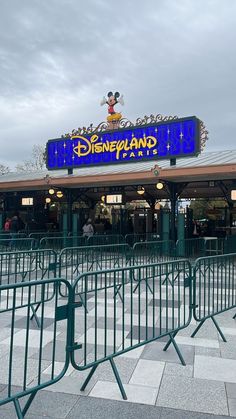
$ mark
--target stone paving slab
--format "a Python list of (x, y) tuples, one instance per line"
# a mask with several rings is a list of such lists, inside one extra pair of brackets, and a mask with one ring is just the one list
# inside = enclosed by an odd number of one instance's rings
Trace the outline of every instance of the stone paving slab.
[(228, 408), (225, 387), (223, 383), (214, 381), (197, 379), (188, 377), (166, 376), (163, 377), (156, 404), (159, 406), (167, 407), (177, 409), (189, 410), (197, 412), (219, 414), (224, 415), (228, 415)]
[[(193, 318), (189, 327), (180, 331), (176, 337), (176, 341), (187, 364), (186, 368), (182, 366), (173, 345), (164, 353), (163, 348), (169, 337), (141, 346), (114, 359), (128, 395), (128, 402), (123, 401), (112, 371), (110, 364), (106, 362), (98, 366), (96, 372), (84, 392), (80, 392), (80, 388), (90, 370), (76, 371), (70, 366), (65, 375), (59, 382), (38, 393), (25, 418), (31, 419), (52, 418), (84, 419), (140, 418), (149, 417), (149, 419), (216, 419), (236, 416), (236, 370), (236, 321), (231, 319), (235, 310), (217, 315), (217, 320), (222, 326), (227, 338), (227, 343), (222, 342), (211, 320), (207, 320), (194, 339), (189, 336), (196, 326), (196, 322)], [(50, 301), (45, 311), (45, 339), (42, 354), (42, 382), (50, 378), (53, 345), (52, 341), (55, 311)], [(20, 346), (15, 346), (17, 364), (14, 368), (15, 384), (19, 383), (22, 372), (22, 362), (24, 358), (25, 326), (25, 309), (18, 311), (15, 333), (15, 342)], [(122, 302), (117, 301), (117, 328), (118, 346), (124, 341), (124, 348), (129, 347), (131, 327), (129, 305), (127, 305), (125, 315), (122, 316)], [(33, 380), (30, 385), (36, 384), (36, 375), (39, 352), (37, 348), (39, 335), (35, 322), (32, 322), (28, 352), (29, 362), (29, 381)], [(0, 363), (7, 365), (8, 359), (11, 313), (2, 313), (0, 319), (1, 323), (0, 338)], [(56, 362), (56, 374), (63, 369), (65, 357), (66, 329), (65, 322), (58, 322), (55, 358)], [(89, 300), (87, 322), (88, 335), (87, 352), (87, 362), (94, 361), (94, 336), (95, 324), (93, 299)], [(140, 320), (141, 339), (145, 339), (146, 312), (145, 293), (141, 292), (143, 308), (140, 315), (133, 315), (133, 344), (138, 343), (137, 326)], [(98, 336), (97, 355), (104, 357), (104, 316), (103, 297), (99, 299)], [(107, 337), (107, 353), (112, 353), (112, 331), (114, 322), (113, 297), (112, 291), (108, 300)], [(76, 311), (76, 340), (80, 343), (84, 341), (84, 320), (83, 307)], [(11, 419), (16, 417), (12, 405), (0, 407), (0, 419)], [(84, 347), (76, 352), (75, 357), (79, 364), (84, 357)], [(153, 313), (149, 306), (148, 325), (152, 325)], [(155, 319), (155, 333), (159, 333), (158, 329), (160, 320), (158, 315)], [(125, 319), (124, 336), (121, 336), (121, 327)], [(178, 310), (170, 310), (169, 315), (177, 314)], [(1, 374), (0, 380), (6, 381), (8, 377)], [(4, 384), (0, 385), (0, 392), (5, 391)], [(148, 333), (152, 334), (154, 328), (150, 327)], [(174, 307), (178, 306), (179, 302), (174, 302)]]
[(232, 383), (236, 383), (236, 360), (219, 358), (207, 356), (201, 356), (197, 355), (195, 356), (194, 371), (194, 377), (203, 379), (208, 380), (212, 380), (225, 382)]

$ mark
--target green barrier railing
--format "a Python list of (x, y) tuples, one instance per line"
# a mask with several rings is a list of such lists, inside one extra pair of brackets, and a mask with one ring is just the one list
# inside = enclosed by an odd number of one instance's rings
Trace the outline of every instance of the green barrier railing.
[(39, 241), (43, 238), (48, 237), (64, 237), (63, 232), (32, 232), (27, 235), (31, 238), (33, 238)]
[(34, 239), (30, 238), (18, 238), (17, 235), (12, 234), (11, 238), (4, 239), (0, 239), (0, 252), (12, 251), (29, 250), (34, 249), (38, 246), (36, 246), (36, 242)]
[[(115, 269), (83, 274), (77, 280), (73, 287), (66, 280), (58, 279), (36, 281), (0, 286), (0, 296), (4, 297), (7, 292), (11, 295), (8, 313), (1, 306), (5, 299), (0, 298), (0, 314), (4, 313), (9, 315), (10, 323), (10, 331), (7, 344), (8, 352), (5, 357), (0, 358), (1, 376), (6, 377), (7, 395), (0, 398), (0, 406), (13, 401), (18, 419), (23, 419), (38, 391), (60, 380), (65, 374), (70, 362), (75, 369), (80, 370), (92, 369), (81, 389), (83, 391), (100, 363), (109, 361), (114, 373), (123, 398), (128, 399), (115, 364), (114, 358), (119, 355), (165, 336), (169, 336), (181, 361), (185, 365), (184, 360), (174, 338), (175, 333), (188, 325), (191, 319), (191, 283), (190, 279), (191, 267), (188, 261), (181, 260), (169, 263), (164, 270), (175, 271), (175, 284), (171, 287), (167, 281), (163, 281), (163, 264), (157, 264)], [(35, 347), (33, 362), (29, 356), (31, 339), (34, 332), (30, 327), (30, 308), (36, 302), (35, 295), (40, 296), (40, 309), (41, 324), (38, 333), (38, 343)], [(148, 270), (150, 284), (154, 293), (150, 293), (146, 283), (142, 284), (137, 294), (132, 291), (135, 285), (134, 277), (142, 277), (144, 268)], [(25, 308), (25, 328), (21, 338), (21, 352), (18, 348), (18, 309)], [(76, 302), (76, 289), (80, 281), (85, 283), (84, 296), (84, 306)], [(91, 301), (88, 277), (92, 275), (94, 285), (104, 283), (103, 289), (95, 286), (93, 302)], [(50, 342), (51, 347), (50, 356), (45, 365), (43, 359), (44, 346)], [(122, 284), (122, 304), (116, 297), (116, 284)], [(103, 299), (102, 311), (103, 319), (103, 330), (98, 320), (101, 315), (97, 301)], [(46, 321), (46, 314), (49, 308), (52, 324), (49, 331)], [(67, 288), (66, 297), (60, 298), (60, 290), (62, 286)], [(62, 365), (59, 373), (56, 362), (59, 352)], [(19, 400), (28, 395), (29, 397), (23, 408)], [(64, 341), (58, 336), (62, 330), (67, 332), (63, 334)], [(91, 327), (90, 316), (94, 325), (94, 330), (91, 334)], [(52, 298), (48, 300), (48, 290), (50, 290)], [(125, 282), (125, 277), (131, 278), (129, 283)], [(61, 352), (62, 343), (64, 347), (64, 356)], [(25, 298), (19, 306), (22, 294)], [(112, 282), (113, 288), (108, 291)], [(94, 348), (91, 353), (91, 342)], [(18, 371), (21, 364), (21, 375)]]
[(236, 251), (236, 235), (226, 236), (224, 243), (224, 253), (226, 254), (231, 253), (235, 253)]
[(56, 261), (57, 255), (53, 250), (47, 249), (42, 250), (35, 250), (12, 252), (5, 252), (0, 253), (0, 285), (5, 285), (17, 283), (25, 281), (38, 280), (46, 279), (52, 276), (56, 277)]
[(205, 242), (204, 238), (191, 238), (193, 239), (178, 240), (176, 244), (176, 256), (178, 257), (182, 257), (195, 260), (199, 257), (205, 256)]
[(133, 265), (140, 264), (155, 263), (170, 260), (175, 258), (175, 245), (174, 241), (168, 240), (163, 241), (154, 241), (135, 243), (133, 247)]
[(16, 233), (4, 232), (5, 233), (1, 232), (0, 235), (0, 240), (10, 239), (12, 238), (12, 234), (14, 234), (14, 237), (19, 238), (27, 238), (27, 234), (25, 233), (18, 233), (20, 232)]
[(194, 304), (194, 318), (199, 322), (200, 322), (195, 331), (193, 332), (192, 337), (194, 337), (205, 321), (210, 318), (215, 325), (224, 342), (227, 342), (224, 335), (215, 319), (216, 315), (236, 307), (236, 254), (229, 254), (227, 255), (215, 256), (211, 257), (201, 258), (196, 261), (193, 274), (194, 280), (194, 292), (193, 296)]
[[(131, 264), (131, 260), (132, 256), (130, 247), (126, 244), (117, 244), (113, 245), (107, 245), (66, 248), (61, 251), (58, 260), (59, 269), (58, 274), (60, 277), (64, 277), (72, 284), (81, 274), (94, 271), (111, 269), (120, 267), (124, 267)], [(79, 286), (76, 291), (79, 295), (84, 289), (84, 285), (83, 281), (80, 281)], [(90, 291), (94, 290), (95, 285), (90, 277)]]
[[(56, 253), (51, 250), (34, 250), (30, 251), (9, 252), (0, 253), (0, 286), (32, 281), (38, 281), (51, 278), (56, 277)], [(40, 304), (40, 295), (34, 294), (34, 303), (31, 304), (31, 308), (32, 314), (30, 320), (34, 318), (39, 328), (40, 326), (40, 321), (37, 314)], [(11, 304), (11, 295), (6, 291), (4, 298), (1, 302), (1, 310), (8, 311)], [(18, 304), (16, 308), (24, 306), (24, 295), (20, 295), (20, 290), (18, 293)], [(52, 297), (49, 291), (47, 297), (50, 301)]]
[(80, 236), (70, 236), (72, 237), (65, 236), (57, 237), (59, 236), (55, 237), (43, 237), (40, 241), (40, 248), (48, 248), (52, 249), (57, 252), (62, 250), (64, 248), (68, 247), (72, 247), (85, 246), (87, 242), (87, 241), (86, 237)]
[[(236, 307), (236, 254), (198, 258), (193, 268), (188, 260), (176, 260), (165, 262), (139, 265), (113, 269), (101, 269), (84, 273), (75, 280), (72, 287), (68, 281), (59, 279), (33, 281), (0, 286), (0, 314), (9, 315), (11, 330), (7, 340), (8, 356), (0, 358), (1, 377), (7, 377), (8, 395), (0, 400), (0, 406), (13, 400), (18, 418), (23, 418), (38, 390), (52, 384), (62, 378), (68, 368), (70, 359), (72, 366), (78, 370), (92, 369), (81, 388), (83, 392), (100, 363), (109, 361), (113, 370), (123, 398), (127, 399), (126, 394), (114, 361), (115, 357), (160, 338), (170, 337), (162, 350), (167, 350), (172, 342), (183, 366), (185, 363), (175, 339), (178, 332), (189, 325), (192, 313), (199, 325), (192, 335), (193, 337), (208, 318), (212, 319), (224, 341), (224, 336), (215, 320), (216, 315)], [(39, 313), (42, 320), (38, 332), (39, 339), (36, 351), (37, 365), (31, 368), (29, 354), (31, 335), (30, 321), (31, 306), (40, 302)], [(60, 330), (66, 331), (64, 345), (65, 349), (63, 365), (59, 374), (55, 372), (58, 346), (57, 335)], [(25, 327), (21, 340), (23, 351), (18, 350), (17, 329), (18, 310), (24, 307)], [(43, 360), (43, 346), (50, 341), (52, 349), (50, 362), (51, 366), (48, 378), (42, 373), (45, 368)], [(45, 314), (49, 308), (53, 324), (49, 331), (45, 319)], [(26, 395), (30, 396), (24, 408), (20, 406), (19, 399)], [(77, 302), (77, 292), (80, 288), (83, 304)], [(22, 376), (15, 372), (15, 367), (21, 365)], [(7, 292), (9, 296), (7, 311), (5, 300)], [(65, 289), (65, 296), (61, 297), (61, 288)], [(118, 286), (121, 299), (116, 298)], [(50, 340), (47, 333), (51, 333)], [(19, 387), (13, 387), (13, 383)]]
[[(0, 318), (3, 311), (5, 316), (9, 314), (9, 335), (5, 342), (8, 352), (0, 359), (1, 371), (1, 383), (5, 383), (6, 387), (5, 391), (0, 394), (0, 407), (9, 402), (13, 402), (18, 419), (23, 419), (38, 391), (58, 381), (64, 376), (69, 364), (69, 355), (68, 342), (71, 342), (69, 322), (69, 317), (64, 317), (63, 313), (67, 310), (68, 304), (72, 300), (70, 284), (62, 279), (36, 281), (4, 286), (0, 286)], [(40, 310), (41, 324), (39, 330), (37, 330), (37, 343), (34, 347), (34, 357), (30, 359), (31, 341), (35, 339), (35, 332), (30, 325), (31, 305), (36, 303), (35, 294), (40, 298)], [(22, 309), (23, 305), (25, 314), (25, 326), (19, 336), (18, 316), (22, 314)], [(61, 301), (59, 297), (59, 289), (63, 282), (63, 287), (67, 287), (67, 294), (69, 296)], [(43, 359), (43, 355), (44, 347), (49, 341), (52, 345), (48, 355), (46, 363)], [(3, 297), (7, 294), (10, 296), (8, 309), (8, 313), (5, 313), (5, 306), (2, 310)], [(50, 332), (47, 328), (47, 312), (50, 308), (50, 315), (51, 325)], [(60, 365), (58, 368), (57, 357), (63, 345), (64, 347), (64, 352), (60, 353)], [(68, 331), (65, 334), (64, 339), (60, 336), (61, 328)], [(28, 395), (28, 401), (24, 401), (24, 406), (18, 401)], [(48, 299), (48, 294), (49, 290), (52, 297), (50, 301)], [(21, 307), (19, 304), (23, 296), (24, 296)], [(47, 374), (45, 374), (45, 370), (48, 366)], [(20, 339), (20, 352), (19, 349), (19, 337)]]
[[(191, 267), (188, 261), (183, 261), (137, 266), (111, 270), (87, 273), (80, 276), (74, 286), (75, 291), (81, 281), (84, 285), (83, 304), (74, 315), (72, 327), (73, 341), (78, 341), (82, 346), (80, 353), (72, 352), (71, 361), (74, 368), (81, 370), (93, 367), (80, 390), (84, 390), (99, 364), (108, 360), (113, 368), (122, 396), (126, 399), (126, 395), (114, 363), (114, 357), (127, 352), (133, 349), (165, 336), (169, 336), (183, 365), (186, 364), (172, 335), (189, 324), (191, 317), (191, 280)], [(134, 277), (140, 281), (145, 277), (149, 281), (143, 281), (137, 292), (133, 293), (137, 283)], [(163, 272), (170, 273), (175, 279), (172, 287)], [(117, 286), (120, 286), (121, 300), (116, 298), (117, 292)], [(93, 298), (90, 297), (91, 288), (90, 281), (93, 285)], [(100, 307), (98, 301), (103, 301)], [(93, 330), (90, 329), (93, 323)], [(103, 319), (101, 324), (101, 315)]]
[(125, 243), (125, 239), (124, 236), (117, 234), (107, 234), (102, 235), (94, 235), (88, 238), (88, 245), (96, 246), (101, 245), (116, 244), (120, 244)]
[(126, 234), (125, 237), (126, 242), (132, 247), (137, 242), (153, 241), (160, 240), (160, 238), (159, 234), (155, 233), (135, 233), (133, 234)]

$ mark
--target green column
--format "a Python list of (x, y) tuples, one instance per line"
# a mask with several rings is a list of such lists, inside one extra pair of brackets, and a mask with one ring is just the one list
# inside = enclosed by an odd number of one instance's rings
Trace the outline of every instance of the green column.
[(168, 210), (168, 212), (164, 210), (162, 212), (162, 240), (169, 240), (170, 228), (170, 214)]
[(177, 238), (179, 242), (178, 243), (178, 255), (176, 256), (184, 256), (185, 254), (185, 240), (184, 242), (185, 236), (185, 214), (183, 213), (179, 213), (177, 217)]
[(78, 218), (79, 214), (77, 213), (73, 213), (72, 216), (72, 232), (73, 236), (77, 236), (81, 234), (78, 233)]

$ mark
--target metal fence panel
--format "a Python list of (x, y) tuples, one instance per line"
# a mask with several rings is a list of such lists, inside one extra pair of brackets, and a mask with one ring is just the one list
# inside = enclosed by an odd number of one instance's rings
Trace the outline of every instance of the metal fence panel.
[[(69, 364), (69, 354), (66, 349), (70, 331), (68, 321), (63, 314), (67, 309), (67, 305), (71, 299), (71, 288), (68, 282), (61, 279), (35, 281), (19, 284), (8, 285), (0, 287), (1, 297), (6, 293), (12, 297), (9, 300), (9, 311), (4, 314), (4, 323), (8, 318), (10, 323), (4, 327), (7, 332), (6, 339), (1, 341), (1, 348), (4, 354), (0, 357), (1, 383), (6, 385), (6, 389), (0, 394), (0, 406), (11, 401), (14, 402), (18, 418), (23, 418), (24, 414), (28, 408), (37, 391), (58, 381), (65, 373)], [(35, 299), (35, 294), (41, 295), (39, 313), (41, 320), (41, 324), (40, 328), (35, 330), (33, 323), (30, 321), (31, 311), (31, 306)], [(67, 287), (67, 299), (60, 300), (59, 289), (62, 283), (64, 287)], [(26, 403), (25, 408), (21, 407), (18, 399), (30, 393), (29, 402)], [(48, 303), (48, 289), (49, 289), (54, 298)], [(18, 304), (24, 295), (24, 303), (22, 307)], [(3, 310), (0, 309), (0, 323), (2, 314)], [(1, 309), (2, 300), (0, 300), (0, 307)], [(56, 362), (60, 359), (60, 365)], [(50, 318), (47, 317), (50, 311)], [(21, 329), (19, 332), (19, 324)]]
[(87, 242), (87, 241), (86, 237), (80, 236), (70, 236), (72, 237), (65, 236), (57, 237), (59, 236), (55, 237), (43, 237), (40, 241), (40, 248), (49, 248), (54, 250), (58, 252), (59, 251), (64, 248), (68, 247), (72, 247), (85, 246)]
[(35, 249), (36, 247), (36, 241), (32, 238), (19, 238), (17, 233), (16, 235), (12, 234), (11, 237), (12, 238), (0, 239), (0, 252), (24, 250), (28, 250)]
[[(65, 277), (71, 284), (83, 273), (101, 270), (112, 269), (120, 267), (124, 267), (131, 264), (131, 250), (128, 244), (117, 244), (113, 245), (107, 245), (66, 248), (61, 251), (58, 261), (59, 269), (59, 277)], [(84, 286), (83, 280), (78, 283), (76, 293), (79, 293), (83, 292)], [(92, 284), (89, 285), (93, 288)]]
[(103, 234), (105, 235), (94, 235), (88, 238), (88, 245), (96, 246), (101, 245), (116, 244), (120, 244), (125, 243), (125, 239), (124, 236), (117, 234), (113, 234), (109, 235)]
[[(34, 250), (32, 251), (8, 252), (4, 253), (0, 253), (0, 286), (20, 283), (25, 282), (52, 278), (56, 278), (56, 253), (51, 250)], [(0, 292), (1, 310), (7, 311), (11, 305), (11, 297), (8, 291), (6, 291), (4, 296)], [(18, 293), (18, 303), (17, 307), (23, 305), (24, 297), (22, 288), (22, 292), (21, 299), (19, 295), (20, 291)], [(34, 304), (40, 304), (40, 295), (34, 294)], [(48, 293), (48, 299), (52, 299), (51, 293)], [(33, 299), (32, 295), (30, 299)]]
[(125, 237), (126, 242), (127, 242), (132, 248), (134, 244), (138, 242), (153, 241), (160, 240), (160, 238), (159, 234), (155, 233), (135, 233), (133, 234), (126, 234)]
[(175, 332), (188, 325), (191, 318), (191, 266), (187, 260), (172, 262), (87, 273), (80, 276), (74, 286), (75, 290), (82, 281), (84, 285), (82, 298), (84, 304), (75, 311), (73, 330), (74, 334), (73, 339), (82, 345), (81, 349), (72, 353), (72, 365), (77, 369), (81, 370), (85, 369), (144, 344)]
[(155, 263), (170, 260), (175, 258), (175, 245), (174, 241), (169, 240), (165, 241), (155, 241), (135, 243), (133, 247), (133, 265), (142, 264)]
[(195, 260), (199, 257), (201, 257), (205, 256), (205, 242), (204, 238), (194, 238), (190, 239), (178, 240), (176, 244), (176, 256), (178, 257), (182, 257)]
[(201, 258), (197, 260), (194, 269), (194, 303), (195, 307), (194, 312), (194, 316), (197, 321), (201, 321), (205, 319), (235, 307), (236, 305), (236, 254), (229, 254), (227, 255), (216, 256)]
[(228, 236), (225, 238), (224, 247), (224, 253), (226, 254), (231, 253), (235, 253), (236, 251), (236, 235), (230, 235), (232, 236)]

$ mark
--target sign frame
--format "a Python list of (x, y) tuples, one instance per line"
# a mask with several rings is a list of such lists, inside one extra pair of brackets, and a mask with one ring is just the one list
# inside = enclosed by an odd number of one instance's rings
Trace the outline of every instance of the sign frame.
[[(172, 159), (196, 157), (201, 153), (201, 145), (200, 124), (200, 120), (195, 116), (189, 116), (187, 117), (179, 118), (147, 124), (137, 125), (127, 127), (113, 130), (97, 131), (95, 130), (89, 133), (84, 133), (72, 135), (70, 137), (51, 139), (49, 139), (46, 145), (46, 166), (48, 170), (66, 170), (104, 166), (111, 165), (136, 163), (140, 162), (149, 161), (171, 160)], [(170, 155), (160, 156), (157, 154), (153, 156), (138, 158), (132, 158), (128, 160), (117, 160), (103, 161), (95, 162), (90, 164), (70, 165), (64, 165), (61, 167), (52, 167), (48, 165), (49, 157), (49, 149), (50, 143), (60, 141), (72, 141), (72, 137), (82, 136), (88, 139), (93, 135), (97, 135), (100, 137), (107, 134), (114, 134), (118, 132), (124, 133), (127, 131), (139, 129), (157, 127), (161, 125), (167, 125), (186, 121), (188, 120), (194, 120), (196, 125), (195, 134), (194, 136), (195, 152), (187, 154), (182, 153), (177, 155)]]

